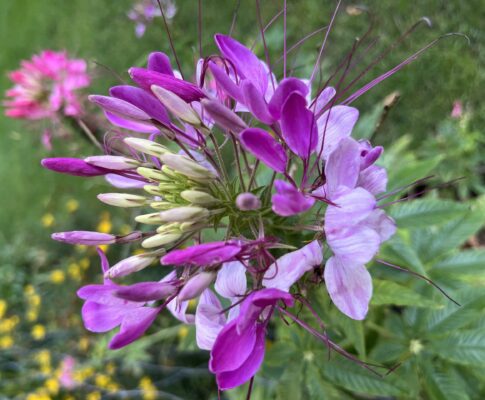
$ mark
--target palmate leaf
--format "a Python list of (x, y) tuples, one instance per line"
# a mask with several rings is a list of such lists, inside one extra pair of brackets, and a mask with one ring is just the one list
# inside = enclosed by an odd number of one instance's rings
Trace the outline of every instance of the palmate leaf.
[(432, 308), (437, 308), (442, 307), (442, 303), (426, 297), (407, 287), (394, 282), (375, 279), (373, 279), (373, 296), (371, 302), (372, 305), (380, 305), (389, 304), (401, 306), (427, 307)]
[(421, 362), (422, 376), (422, 382), (429, 399), (434, 400), (446, 400), (450, 399), (457, 400), (469, 400), (469, 397), (466, 391), (466, 387), (460, 379), (451, 371), (439, 371), (434, 364), (427, 362)]
[(451, 201), (435, 199), (420, 199), (407, 202), (400, 203), (393, 206), (390, 211), (390, 215), (395, 219), (396, 223), (399, 228), (413, 228), (426, 227), (430, 225), (441, 224), (445, 223), (457, 217), (463, 216), (469, 207), (465, 204)]
[(406, 236), (410, 235), (409, 231), (405, 230), (399, 230), (397, 234), (387, 242), (385, 244), (380, 251), (380, 258), (403, 267), (419, 273), (426, 276), (425, 268), (414, 248), (406, 241)]
[(436, 355), (443, 359), (460, 364), (473, 366), (485, 369), (485, 329), (480, 330), (464, 331), (454, 332), (447, 336), (432, 342), (430, 348)]
[(468, 274), (476, 275), (481, 274), (485, 274), (485, 249), (475, 249), (469, 250), (462, 251), (434, 264), (432, 267), (432, 272), (440, 274), (461, 274), (459, 275)]
[(405, 166), (398, 169), (389, 169), (389, 180), (388, 187), (392, 190), (412, 183), (429, 175), (442, 160), (442, 156), (439, 155), (427, 160), (421, 161), (415, 161), (414, 158), (409, 162), (401, 163), (400, 164)]

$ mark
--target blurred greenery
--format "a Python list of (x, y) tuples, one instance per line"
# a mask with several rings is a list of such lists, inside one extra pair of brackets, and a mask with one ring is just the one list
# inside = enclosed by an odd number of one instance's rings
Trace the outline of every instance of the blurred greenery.
[[(275, 330), (275, 343), (270, 347), (264, 368), (255, 381), (254, 399), (327, 399), (365, 398), (484, 399), (483, 371), (485, 367), (484, 271), (485, 255), (480, 231), (484, 223), (484, 141), (485, 103), (484, 6), (482, 0), (457, 1), (431, 0), (425, 2), (364, 0), (358, 3), (370, 12), (370, 17), (351, 8), (352, 2), (344, 2), (331, 32), (322, 63), (324, 81), (351, 48), (356, 37), (362, 37), (373, 19), (372, 38), (379, 38), (372, 50), (355, 55), (358, 61), (348, 81), (424, 15), (431, 19), (432, 27), (421, 26), (394, 49), (357, 84), (357, 88), (397, 64), (441, 34), (460, 31), (469, 38), (451, 36), (354, 103), (363, 113), (355, 134), (387, 146), (383, 162), (390, 170), (390, 190), (434, 173), (435, 179), (408, 194), (463, 176), (464, 180), (429, 194), (419, 201), (398, 203), (390, 209), (401, 230), (382, 250), (381, 257), (432, 279), (463, 305), (458, 308), (417, 277), (376, 264), (371, 267), (376, 290), (370, 317), (364, 322), (349, 321), (330, 307), (323, 288), (312, 295), (332, 330), (332, 339), (369, 362), (403, 365), (388, 377), (380, 378), (326, 351), (325, 345), (296, 327)], [(85, 333), (79, 318), (80, 305), (73, 292), (99, 275), (96, 255), (89, 250), (61, 245), (50, 240), (51, 232), (75, 229), (93, 230), (100, 224), (105, 231), (122, 232), (132, 217), (124, 210), (109, 211), (95, 199), (103, 182), (55, 175), (39, 167), (42, 157), (69, 155), (79, 157), (93, 153), (88, 141), (74, 135), (67, 140), (56, 139), (51, 153), (40, 145), (41, 127), (1, 117), (0, 122), (0, 274), (0, 348), (9, 350), (0, 355), (0, 398), (23, 398), (43, 387), (51, 398), (140, 398), (195, 399), (216, 398), (215, 385), (206, 367), (207, 354), (196, 350), (192, 331), (163, 318), (145, 339), (119, 352), (106, 351), (107, 336)], [(150, 50), (171, 51), (159, 19), (150, 26), (142, 40), (135, 37), (133, 24), (125, 17), (132, 0), (2, 0), (0, 10), (0, 93), (10, 86), (6, 73), (41, 49), (67, 49), (71, 55), (88, 59), (95, 78), (89, 92), (104, 94), (118, 79), (112, 70), (127, 79), (126, 69), (143, 63)], [(177, 1), (178, 12), (170, 26), (185, 75), (192, 74), (197, 54), (197, 1)], [(332, 1), (288, 0), (288, 41), (289, 45), (328, 22), (336, 3)], [(211, 34), (229, 31), (236, 3), (223, 0), (203, 0), (203, 49), (206, 56), (215, 50)], [(233, 35), (250, 45), (259, 37), (254, 1), (242, 0)], [(293, 53), (289, 60), (297, 75), (309, 75), (324, 33), (319, 34)], [(76, 357), (78, 378), (84, 383), (72, 397), (69, 390), (54, 390), (60, 364), (67, 354)], [(273, 64), (282, 50), (282, 24), (280, 20), (266, 32)], [(265, 22), (282, 8), (282, 1), (260, 1)], [(460, 119), (449, 118), (454, 100), (462, 100), (466, 114)], [(383, 105), (384, 97), (397, 90), (400, 96), (396, 104), (387, 110)], [(226, 398), (244, 398), (246, 388), (228, 393)], [(109, 248), (108, 257), (115, 261), (119, 250)], [(263, 57), (263, 48), (258, 41), (255, 50)]]

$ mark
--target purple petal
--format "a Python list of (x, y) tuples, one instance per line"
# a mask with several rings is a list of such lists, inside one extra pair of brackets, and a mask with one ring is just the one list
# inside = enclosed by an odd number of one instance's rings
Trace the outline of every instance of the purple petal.
[(216, 273), (212, 271), (201, 271), (189, 279), (184, 285), (180, 291), (177, 297), (178, 301), (187, 301), (195, 298), (201, 295), (210, 285), (216, 277)]
[(150, 92), (150, 87), (153, 85), (159, 86), (172, 92), (187, 102), (198, 101), (205, 96), (201, 89), (189, 82), (174, 77), (169, 75), (142, 68), (131, 67), (129, 73), (134, 82), (144, 89)]
[(230, 60), (234, 65), (240, 77), (248, 79), (251, 83), (257, 87), (259, 92), (263, 94), (265, 93), (268, 85), (268, 73), (261, 62), (252, 51), (231, 37), (216, 33), (215, 38), (216, 43), (224, 57)]
[(359, 144), (354, 140), (350, 138), (342, 139), (337, 147), (329, 156), (325, 164), (326, 187), (328, 197), (332, 199), (339, 186), (343, 186), (351, 189), (355, 187), (359, 176), (360, 168), (360, 153)]
[(150, 120), (150, 116), (146, 112), (127, 101), (114, 97), (96, 95), (92, 95), (88, 97), (90, 101), (98, 105), (108, 112), (112, 114), (118, 115), (124, 118), (137, 121), (143, 121)]
[(371, 193), (375, 195), (386, 191), (388, 179), (386, 170), (382, 167), (373, 165), (360, 172), (359, 178), (357, 182), (357, 185), (362, 187)]
[(282, 216), (289, 216), (304, 212), (311, 208), (316, 200), (312, 197), (306, 196), (293, 186), (285, 181), (276, 180), (274, 185), (277, 193), (272, 196), (272, 208), (275, 213)]
[(143, 89), (127, 85), (122, 85), (113, 87), (110, 90), (110, 95), (116, 98), (123, 100), (132, 104), (141, 110), (142, 110), (152, 118), (165, 124), (169, 124), (170, 122), (168, 115), (163, 105), (153, 96)]
[(91, 301), (86, 301), (82, 308), (82, 316), (85, 328), (92, 332), (106, 332), (111, 330), (121, 323), (126, 310), (118, 305), (119, 306), (109, 306)]
[(323, 150), (321, 154), (322, 158), (325, 159), (333, 152), (343, 138), (350, 136), (353, 128), (359, 116), (359, 112), (356, 108), (338, 105), (340, 106), (335, 106), (325, 112), (317, 121), (318, 129), (318, 138), (317, 153), (319, 153), (323, 145)]
[(176, 298), (167, 304), (167, 308), (175, 318), (184, 323), (189, 324), (193, 324), (195, 320), (195, 316), (191, 314), (186, 313), (189, 303), (189, 301), (178, 302)]
[(323, 260), (323, 251), (320, 243), (316, 240), (298, 250), (288, 253), (281, 257), (267, 269), (264, 275), (263, 284), (266, 288), (276, 288), (285, 291), (289, 291), (290, 287), (297, 281), (307, 272), (322, 264)]
[(173, 72), (170, 61), (169, 57), (165, 53), (161, 52), (152, 52), (148, 57), (148, 63), (147, 67), (148, 69), (156, 72), (173, 76)]
[(180, 265), (209, 266), (219, 264), (234, 258), (241, 251), (241, 247), (237, 245), (224, 242), (213, 242), (192, 246), (184, 249), (174, 250), (165, 255), (161, 260), (162, 265), (167, 265), (171, 264), (176, 265)]
[(269, 133), (259, 128), (247, 128), (240, 135), (240, 140), (244, 147), (254, 155), (258, 159), (277, 172), (284, 173), (286, 169), (287, 161), (287, 156), (283, 146), (276, 141)]
[(364, 222), (365, 226), (367, 226), (377, 232), (380, 238), (381, 243), (386, 241), (395, 234), (396, 230), (396, 225), (394, 221), (391, 217), (387, 216), (383, 210), (379, 209), (372, 210), (372, 212)]
[(217, 83), (217, 85), (221, 87), (224, 92), (235, 100), (240, 103), (244, 103), (244, 98), (243, 94), (241, 90), (238, 86), (230, 77), (225, 71), (213, 62), (209, 62), (209, 68), (213, 75)]
[(115, 174), (107, 174), (105, 177), (106, 181), (116, 188), (127, 189), (139, 189), (143, 187), (149, 183), (140, 180), (133, 179), (122, 176)]
[(42, 160), (41, 163), (43, 167), (56, 172), (76, 176), (87, 177), (91, 177), (96, 176), (105, 175), (111, 171), (109, 170), (93, 166), (85, 162), (84, 160), (75, 158), (48, 158)]
[(334, 303), (341, 311), (352, 319), (361, 320), (365, 318), (368, 310), (368, 305), (372, 295), (372, 282), (371, 277), (364, 265), (358, 264), (354, 264), (341, 260), (337, 257), (331, 257), (327, 262), (325, 267), (324, 276), (327, 289), (331, 298)]
[(243, 80), (240, 85), (244, 98), (244, 103), (249, 110), (257, 119), (266, 124), (270, 125), (274, 122), (274, 118), (272, 116), (269, 111), (268, 106), (264, 97), (264, 92), (260, 92), (258, 88), (254, 84), (248, 80)]
[(313, 113), (307, 109), (305, 98), (297, 92), (293, 92), (284, 103), (281, 114), (281, 123), (282, 135), (289, 148), (302, 159), (307, 159), (316, 147), (318, 139), (318, 133)]
[(198, 347), (205, 350), (211, 350), (218, 335), (226, 323), (226, 319), (222, 311), (222, 307), (216, 295), (208, 289), (202, 293), (196, 311), (195, 317), (196, 335), (196, 339)]
[(336, 90), (332, 87), (327, 87), (321, 92), (316, 101), (315, 111), (315, 115), (316, 114), (320, 113), (323, 109), (332, 99), (335, 95), (336, 94)]
[(335, 196), (331, 200), (337, 205), (328, 205), (325, 215), (325, 231), (329, 234), (344, 228), (355, 225), (367, 218), (375, 208), (376, 204), (375, 198), (368, 192), (362, 188), (350, 189), (340, 187), (338, 191), (335, 192)]
[(231, 110), (218, 101), (214, 100), (204, 99), (201, 102), (205, 111), (209, 114), (212, 119), (220, 126), (233, 132), (238, 133), (245, 129), (247, 126), (245, 122), (235, 113)]
[(140, 307), (125, 314), (125, 315), (122, 321), (120, 331), (112, 339), (109, 344), (109, 349), (118, 349), (131, 343), (143, 335), (153, 322), (157, 316), (160, 310), (159, 308), (144, 307)]
[(364, 264), (371, 260), (379, 250), (380, 240), (379, 234), (372, 229), (365, 226), (357, 226), (346, 228), (337, 232), (327, 233), (327, 242), (335, 255), (342, 259), (350, 260), (355, 263)]
[(88, 245), (97, 245), (112, 244), (116, 242), (116, 236), (104, 233), (88, 231), (71, 231), (69, 232), (58, 232), (51, 235), (52, 239), (57, 241), (71, 244)]
[(113, 291), (113, 295), (121, 299), (136, 302), (143, 302), (159, 300), (166, 298), (176, 292), (176, 286), (172, 284), (163, 282), (142, 282), (126, 286), (121, 286)]
[(375, 163), (375, 162), (380, 156), (383, 152), (383, 147), (381, 146), (372, 147), (369, 141), (360, 141), (359, 143), (361, 151), (361, 170), (364, 170)]
[(264, 359), (265, 349), (265, 326), (258, 326), (256, 333), (256, 340), (252, 351), (250, 355), (240, 367), (234, 370), (219, 373), (216, 375), (217, 385), (220, 390), (226, 390), (234, 388), (243, 384), (250, 380), (258, 371)]
[(222, 267), (218, 272), (215, 284), (215, 290), (222, 296), (228, 299), (232, 299), (245, 294), (247, 287), (246, 269), (242, 263), (237, 261), (224, 263)]
[(279, 83), (277, 88), (268, 105), (271, 114), (275, 120), (279, 120), (281, 116), (282, 107), (292, 92), (298, 92), (301, 96), (306, 97), (309, 91), (308, 87), (302, 80), (295, 78), (286, 78)]
[(220, 332), (215, 341), (212, 349), (209, 364), (210, 371), (217, 374), (226, 371), (232, 371), (240, 367), (246, 361), (253, 351), (256, 343), (256, 325), (250, 326), (239, 334), (236, 325), (237, 319), (227, 324)]
[(105, 111), (105, 117), (114, 125), (126, 129), (136, 132), (143, 133), (148, 133), (150, 134), (159, 132), (159, 129), (154, 126), (151, 122), (134, 121), (123, 118), (121, 116)]

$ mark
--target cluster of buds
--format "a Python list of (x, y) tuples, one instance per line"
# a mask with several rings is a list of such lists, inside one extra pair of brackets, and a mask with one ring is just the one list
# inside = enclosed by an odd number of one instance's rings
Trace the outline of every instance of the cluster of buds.
[[(52, 237), (63, 242), (96, 245), (140, 241), (147, 253), (130, 257), (110, 267), (104, 253), (100, 251), (104, 280), (103, 284), (85, 286), (77, 293), (85, 302), (82, 312), (85, 325), (91, 331), (102, 332), (121, 327), (108, 346), (114, 349), (127, 345), (140, 337), (150, 326), (161, 311), (167, 309), (182, 322), (195, 325), (198, 347), (211, 351), (209, 367), (222, 391), (251, 381), (263, 362), (267, 327), (271, 318), (277, 315), (288, 317), (327, 345), (350, 358), (355, 358), (333, 343), (325, 332), (317, 331), (288, 309), (298, 302), (317, 316), (304, 294), (313, 287), (322, 292), (323, 282), (335, 306), (352, 319), (365, 319), (372, 293), (372, 280), (366, 266), (378, 252), (381, 245), (395, 233), (395, 224), (378, 202), (386, 197), (387, 171), (376, 163), (383, 151), (382, 147), (353, 139), (351, 133), (360, 113), (350, 104), (369, 89), (401, 68), (402, 64), (351, 94), (339, 85), (312, 88), (319, 59), (309, 80), (287, 76), (285, 51), (283, 77), (279, 82), (271, 68), (243, 44), (228, 36), (218, 34), (214, 37), (221, 54), (200, 59), (197, 64), (195, 83), (186, 80), (180, 71), (173, 70), (168, 56), (162, 53), (151, 53), (146, 68), (130, 68), (129, 73), (136, 86), (115, 86), (110, 91), (110, 96), (91, 95), (90, 100), (101, 107), (110, 123), (133, 133), (123, 139), (123, 154), (94, 156), (83, 159), (49, 159), (42, 161), (45, 167), (58, 172), (87, 177), (104, 176), (112, 186), (141, 193), (104, 193), (97, 196), (102, 202), (119, 207), (139, 207), (143, 210), (134, 219), (145, 227), (124, 236), (80, 231), (57, 233)], [(121, 285), (112, 280), (143, 270), (156, 260), (174, 269), (167, 274), (163, 268), (160, 281)], [(186, 313), (190, 299), (199, 299), (195, 314)], [(218, 241), (207, 241), (206, 231), (221, 236)], [(324, 247), (332, 253), (324, 257)]]

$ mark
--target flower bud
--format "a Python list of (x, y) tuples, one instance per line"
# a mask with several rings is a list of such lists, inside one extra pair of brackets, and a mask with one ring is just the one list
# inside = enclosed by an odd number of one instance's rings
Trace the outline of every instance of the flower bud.
[(184, 233), (187, 232), (197, 230), (202, 228), (206, 225), (203, 223), (201, 223), (197, 221), (192, 221), (188, 222), (185, 222), (180, 224), (180, 231)]
[(168, 154), (164, 154), (160, 156), (160, 158), (164, 164), (169, 166), (172, 169), (190, 178), (207, 180), (208, 179), (214, 179), (216, 176), (214, 172), (202, 166), (188, 157), (182, 155)]
[(147, 267), (156, 260), (156, 257), (149, 255), (136, 255), (125, 259), (119, 262), (106, 271), (105, 278), (115, 278), (122, 277), (141, 270)]
[(137, 173), (142, 176), (148, 179), (156, 181), (162, 181), (166, 179), (164, 175), (161, 171), (156, 169), (143, 167), (139, 167), (138, 169), (137, 167)]
[(94, 166), (87, 163), (83, 160), (75, 158), (48, 158), (42, 160), (41, 163), (44, 168), (57, 172), (75, 176), (88, 177), (92, 177), (96, 176), (105, 175), (111, 171), (105, 169)]
[(103, 194), (98, 194), (97, 198), (104, 203), (113, 206), (126, 208), (131, 207), (138, 207), (146, 204), (147, 200), (145, 197), (137, 195), (121, 193), (101, 193)]
[(173, 223), (170, 223), (164, 224), (157, 228), (157, 233), (177, 233), (181, 232), (180, 228), (181, 224), (177, 222)]
[(160, 217), (160, 213), (156, 212), (158, 213), (154, 213), (139, 215), (135, 217), (135, 221), (139, 222), (140, 223), (152, 225), (158, 225), (164, 222)]
[(125, 143), (134, 149), (144, 153), (158, 157), (162, 154), (171, 152), (167, 148), (155, 142), (150, 140), (130, 137), (123, 139)]
[(247, 192), (238, 195), (236, 199), (236, 204), (237, 208), (243, 211), (256, 210), (261, 208), (261, 202), (259, 198), (255, 195), (251, 193)]
[(111, 156), (108, 155), (104, 156), (93, 156), (85, 158), (84, 161), (91, 165), (112, 170), (127, 170), (136, 168), (140, 163), (136, 160), (120, 156)]
[(127, 286), (123, 286), (113, 292), (114, 296), (130, 301), (139, 302), (143, 302), (154, 301), (166, 298), (171, 295), (175, 294), (177, 287), (175, 284), (167, 282), (142, 282)]
[(146, 192), (154, 196), (159, 196), (161, 195), (161, 191), (159, 190), (158, 185), (147, 185), (143, 186), (143, 188)]
[(202, 99), (201, 104), (203, 105), (204, 109), (215, 122), (216, 124), (233, 132), (238, 133), (247, 128), (246, 124), (238, 115), (218, 101), (206, 99)]
[(130, 103), (124, 100), (113, 97), (97, 95), (90, 95), (88, 98), (90, 101), (98, 105), (106, 111), (133, 120), (149, 121), (151, 118), (147, 113)]
[(180, 222), (198, 220), (209, 216), (208, 210), (204, 208), (193, 206), (186, 206), (182, 207), (173, 208), (169, 210), (160, 212), (159, 216), (162, 222)]
[(173, 242), (179, 239), (182, 235), (181, 233), (165, 233), (161, 234), (157, 234), (146, 239), (141, 243), (142, 247), (147, 248), (152, 248), (162, 246)]
[(203, 125), (198, 115), (194, 110), (188, 103), (172, 92), (165, 89), (159, 86), (153, 85), (152, 84), (151, 89), (152, 93), (156, 96), (165, 107), (176, 117), (185, 122), (189, 124), (197, 127)]
[(87, 231), (72, 231), (68, 232), (60, 232), (52, 234), (52, 239), (62, 242), (70, 244), (83, 245), (101, 245), (112, 244), (116, 242), (116, 238), (114, 235), (103, 233)]
[(215, 198), (211, 195), (207, 193), (201, 191), (193, 190), (185, 190), (180, 193), (180, 196), (185, 200), (191, 203), (199, 205), (211, 205), (219, 202), (219, 200)]
[(217, 274), (214, 272), (201, 272), (196, 275), (187, 281), (181, 290), (176, 299), (180, 302), (190, 300), (197, 297), (202, 294), (203, 291), (207, 289), (214, 280)]
[(152, 202), (150, 203), (150, 207), (157, 210), (162, 210), (162, 211), (171, 209), (177, 206), (173, 203), (165, 201), (158, 201), (156, 202)]

